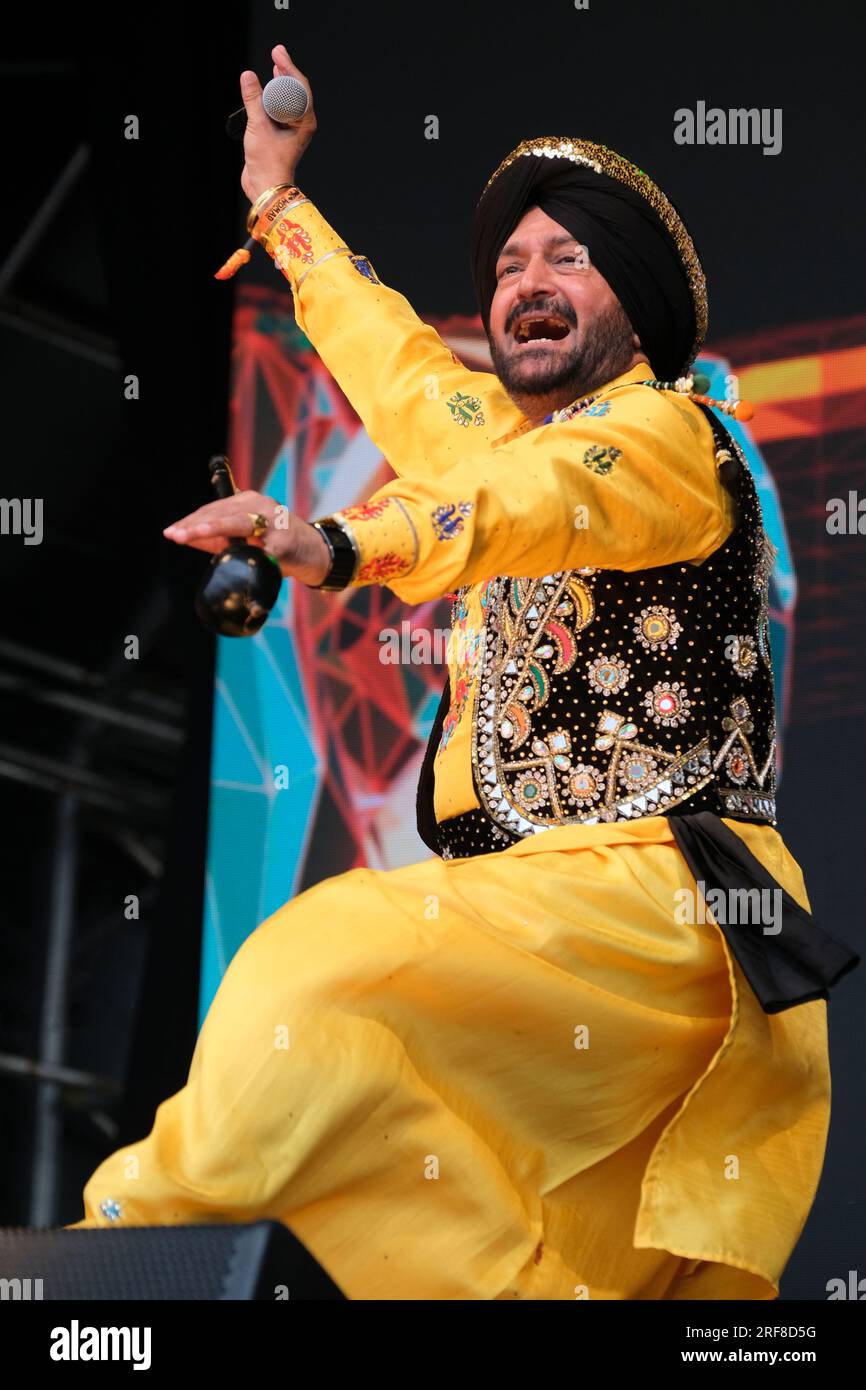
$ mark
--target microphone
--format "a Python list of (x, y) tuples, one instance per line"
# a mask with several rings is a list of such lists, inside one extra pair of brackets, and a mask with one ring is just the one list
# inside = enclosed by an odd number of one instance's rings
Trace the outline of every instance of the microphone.
[[(280, 75), (269, 81), (263, 89), (262, 98), (265, 111), (276, 124), (287, 127), (300, 123), (309, 108), (309, 95), (305, 86), (297, 79), (289, 75)], [(232, 139), (242, 139), (247, 125), (247, 115), (245, 106), (229, 115), (226, 124), (226, 132)]]
[[(195, 606), (198, 617), (209, 630), (224, 636), (241, 637), (254, 635), (264, 624), (279, 594), (283, 578), (279, 562), (260, 548), (235, 539), (220, 553), (212, 556), (196, 595)], [(209, 465), (210, 480), (217, 499), (232, 497), (237, 491), (226, 454), (212, 456)]]

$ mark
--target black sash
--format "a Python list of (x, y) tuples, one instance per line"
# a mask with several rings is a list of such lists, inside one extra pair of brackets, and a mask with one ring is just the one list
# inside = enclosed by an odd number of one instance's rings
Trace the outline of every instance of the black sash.
[(771, 1014), (817, 998), (827, 999), (829, 989), (861, 960), (848, 946), (815, 924), (812, 915), (795, 901), (750, 851), (742, 839), (715, 813), (707, 811), (691, 814), (671, 814), (667, 817), (679, 849), (702, 892), (721, 891), (728, 908), (722, 915), (728, 916), (737, 890), (768, 890), (779, 895), (774, 904), (782, 903), (779, 930), (768, 934), (765, 921), (722, 921), (716, 912), (712, 913), (765, 1012)]

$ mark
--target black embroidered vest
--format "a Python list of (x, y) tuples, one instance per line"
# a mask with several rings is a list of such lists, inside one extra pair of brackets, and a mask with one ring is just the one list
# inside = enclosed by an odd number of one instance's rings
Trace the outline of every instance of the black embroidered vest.
[(743, 452), (709, 408), (701, 406), (713, 430), (721, 476), (735, 503), (734, 528), (728, 538), (703, 564), (676, 563), (633, 572), (581, 568), (532, 579), (499, 577), (488, 584), (482, 658), (474, 704), (472, 738), (473, 779), (480, 807), (437, 824), (433, 810), (433, 763), (451, 696), (447, 680), (423, 763), (417, 797), (418, 830), (427, 845), (445, 858), (494, 851), (551, 826), (708, 811), (733, 819), (775, 824), (776, 752), (775, 701), (769, 635), (768, 585), (775, 551), (764, 531), (759, 499)]

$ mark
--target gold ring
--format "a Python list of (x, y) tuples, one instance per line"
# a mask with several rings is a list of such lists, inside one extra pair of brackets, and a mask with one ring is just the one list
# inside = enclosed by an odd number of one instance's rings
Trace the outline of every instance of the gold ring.
[(264, 535), (269, 529), (269, 524), (266, 518), (260, 513), (249, 513), (247, 514), (253, 523), (252, 537), (257, 539)]

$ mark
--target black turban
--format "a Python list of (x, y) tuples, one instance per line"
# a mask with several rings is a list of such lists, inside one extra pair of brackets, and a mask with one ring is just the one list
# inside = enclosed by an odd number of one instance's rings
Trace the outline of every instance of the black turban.
[(704, 277), (695, 247), (676, 209), (645, 173), (608, 148), (585, 141), (545, 138), (525, 142), (509, 155), (490, 179), (474, 212), (471, 229), (471, 263), (476, 295), (485, 329), (489, 333), (489, 313), (496, 284), (495, 265), (502, 248), (528, 209), (537, 206), (588, 248), (590, 259), (618, 299), (657, 377), (670, 381), (686, 373), (706, 334), (706, 293)]

